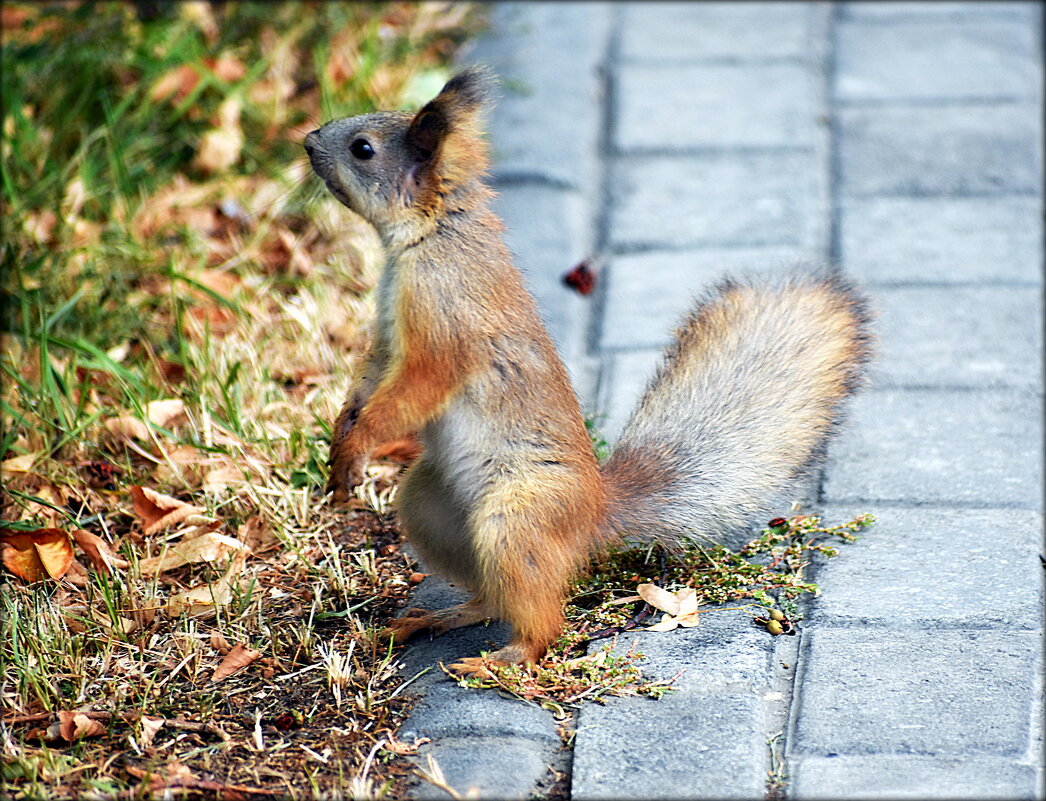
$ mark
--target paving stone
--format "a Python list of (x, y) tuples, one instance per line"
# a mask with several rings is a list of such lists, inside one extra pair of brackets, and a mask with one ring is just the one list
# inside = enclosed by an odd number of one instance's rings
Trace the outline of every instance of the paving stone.
[(872, 292), (872, 302), (877, 313), (878, 355), (872, 366), (875, 386), (970, 387), (1009, 386), (1035, 389), (1042, 387), (1042, 296), (1037, 288), (980, 287), (924, 287), (879, 289)]
[(798, 679), (801, 683), (790, 750), (797, 755), (861, 755), (873, 754), (973, 756), (978, 755), (1023, 756), (1029, 747), (1030, 710), (1035, 700), (1037, 671), (1041, 668), (1042, 632), (983, 630), (928, 630), (808, 626), (803, 636), (803, 654)]
[(619, 69), (613, 107), (617, 112), (614, 129), (614, 144), (619, 150), (638, 151), (708, 147), (779, 147), (814, 146), (819, 110), (816, 99), (821, 78), (816, 72), (796, 63), (767, 63), (763, 64), (627, 65)]
[(1036, 52), (1039, 47), (1033, 28), (1023, 21), (989, 21), (979, 18), (965, 21), (911, 21), (890, 25), (865, 21), (844, 22), (837, 27), (837, 62), (834, 91), (836, 99), (846, 102), (877, 100), (980, 99), (989, 98), (1032, 99), (1037, 98), (1042, 77)]
[(609, 443), (616, 441), (662, 357), (662, 349), (647, 349), (618, 353), (606, 358), (601, 376), (597, 405), (596, 426)]
[(861, 282), (929, 282), (952, 283), (975, 282), (1021, 282), (1041, 285), (1043, 270), (1043, 233), (1042, 200), (1037, 197), (998, 197), (950, 199), (935, 197), (912, 198), (891, 197), (846, 200), (840, 211), (841, 268)]
[(847, 2), (839, 6), (839, 15), (841, 19), (862, 19), (888, 21), (920, 17), (972, 19), (988, 17), (1022, 20), (1028, 22), (1033, 22), (1039, 18), (1038, 4), (1034, 2), (907, 2), (899, 3), (892, 0), (878, 0), (874, 2)]
[(823, 235), (822, 222), (817, 215), (820, 182), (823, 176), (818, 158), (812, 151), (768, 153), (709, 153), (687, 157), (658, 156), (618, 158), (614, 171), (610, 223), (611, 244), (619, 252), (665, 247), (789, 245), (816, 250)]
[(792, 57), (800, 58), (809, 54), (810, 24), (814, 11), (810, 4), (758, 2), (737, 3), (723, 2), (684, 3), (672, 2), (641, 2), (622, 5), (621, 27), (621, 58), (626, 61), (685, 61), (701, 59), (759, 59)]
[[(469, 789), (476, 788), (483, 799), (528, 799), (537, 783), (547, 772), (548, 749), (542, 745), (518, 738), (502, 737), (467, 737), (463, 738), (446, 738), (422, 747), (414, 761), (421, 768), (425, 767), (424, 755), (431, 753), (444, 773), (447, 784), (465, 798)], [(423, 782), (413, 789), (411, 796), (418, 799), (445, 799), (452, 796), (428, 783)]]
[(705, 248), (682, 251), (653, 251), (613, 257), (605, 270), (606, 302), (602, 317), (601, 344), (603, 348), (637, 348), (664, 347), (671, 341), (674, 329), (701, 294), (715, 286), (723, 277), (751, 274), (779, 274), (790, 271), (802, 263), (812, 261), (798, 248), (781, 246), (762, 248)]
[(839, 437), (829, 445), (823, 496), (828, 503), (872, 500), (946, 504), (952, 502), (1042, 508), (1042, 398), (1020, 390), (881, 390), (866, 392), (854, 399)]
[(699, 693), (711, 690), (766, 690), (770, 688), (774, 675), (773, 661), (775, 639), (751, 623), (751, 617), (736, 609), (736, 604), (726, 604), (721, 611), (713, 609), (701, 617), (701, 624), (697, 627), (666, 632), (637, 631), (620, 635), (613, 652), (623, 655), (633, 648), (646, 657), (639, 663), (645, 677), (651, 680), (673, 680), (672, 687), (682, 693)]
[(956, 106), (844, 108), (837, 113), (839, 127), (838, 158), (842, 194), (853, 196), (890, 194), (911, 195), (952, 195), (1021, 193), (1036, 194), (1041, 191), (1042, 157), (1042, 127), (1040, 107), (1029, 104), (965, 104)]
[(494, 176), (500, 180), (537, 179), (575, 188), (597, 187), (597, 146), (600, 137), (602, 80), (599, 70), (605, 52), (611, 14), (607, 3), (570, 2), (553, 4), (535, 3), (496, 3), (491, 7), (491, 32), (466, 50), (466, 61), (488, 64), (502, 79), (501, 95), (488, 120), (494, 148)]
[(1040, 799), (1041, 787), (1033, 767), (1003, 759), (965, 756), (947, 759), (917, 756), (877, 756), (842, 756), (831, 758), (803, 758), (790, 765), (789, 797), (798, 801), (805, 799), (942, 799), (969, 799), (973, 801), (996, 798), (1017, 799)]
[(756, 694), (713, 694), (683, 693), (669, 695), (657, 701), (643, 698), (611, 698), (605, 706), (588, 705), (580, 711), (573, 766), (571, 796), (574, 800), (639, 798), (648, 799), (761, 798), (765, 788), (766, 754), (762, 701)]
[(590, 225), (584, 200), (577, 192), (538, 184), (524, 184), (501, 187), (493, 208), (506, 225), (505, 240), (537, 303), (538, 309), (562, 357), (569, 363), (578, 359), (583, 338), (582, 332), (586, 314), (586, 299), (564, 285), (560, 277), (589, 254)]
[(822, 589), (808, 613), (807, 620), (814, 623), (899, 626), (936, 625), (982, 628), (989, 626), (1036, 629), (1041, 628), (1043, 603), (1043, 570), (1038, 557), (1043, 535), (1043, 515), (1025, 510), (894, 508), (868, 504), (861, 507), (828, 507), (823, 510), (824, 521), (844, 521), (863, 511), (876, 514), (878, 523), (860, 534), (859, 542), (842, 546), (837, 557), (820, 562), (813, 578)]
[(545, 742), (551, 745), (559, 745), (559, 740), (551, 713), (536, 707), (525, 705), (517, 700), (504, 698), (493, 692), (472, 690), (459, 687), (455, 683), (448, 680), (428, 686), (423, 697), (412, 711), (409, 719), (402, 729), (401, 738), (428, 737), (441, 740), (450, 737), (517, 737), (534, 742)]

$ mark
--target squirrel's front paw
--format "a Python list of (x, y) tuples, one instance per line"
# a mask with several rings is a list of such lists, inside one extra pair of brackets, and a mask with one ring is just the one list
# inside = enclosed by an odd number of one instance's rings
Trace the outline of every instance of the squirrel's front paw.
[(337, 457), (332, 458), (330, 471), (325, 492), (333, 494), (332, 500), (336, 503), (344, 503), (351, 499), (353, 488), (363, 482), (367, 459), (363, 455), (352, 458), (343, 458)]

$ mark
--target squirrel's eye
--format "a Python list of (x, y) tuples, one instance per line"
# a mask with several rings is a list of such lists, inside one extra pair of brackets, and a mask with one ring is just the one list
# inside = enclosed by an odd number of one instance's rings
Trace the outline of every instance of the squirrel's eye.
[(366, 160), (372, 158), (375, 153), (374, 148), (366, 139), (358, 138), (351, 143), (350, 147), (350, 151), (353, 156), (361, 160)]

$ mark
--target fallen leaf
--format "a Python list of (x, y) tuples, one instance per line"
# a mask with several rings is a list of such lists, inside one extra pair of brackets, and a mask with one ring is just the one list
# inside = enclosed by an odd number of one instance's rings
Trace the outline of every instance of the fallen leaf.
[(246, 552), (240, 551), (236, 555), (225, 575), (213, 584), (205, 584), (171, 597), (168, 601), (167, 608), (168, 615), (175, 616), (185, 613), (197, 617), (213, 617), (216, 613), (216, 606), (226, 606), (233, 600), (233, 587), (238, 587), (237, 579), (244, 567), (247, 556)]
[(574, 268), (563, 275), (562, 280), (565, 285), (573, 289), (580, 294), (587, 295), (591, 293), (595, 287), (596, 275), (587, 259), (574, 266)]
[(139, 739), (139, 744), (143, 749), (147, 749), (151, 747), (156, 734), (164, 726), (167, 721), (163, 718), (154, 718), (143, 715), (139, 721), (141, 728)]
[(61, 738), (70, 742), (86, 737), (100, 736), (106, 734), (106, 728), (101, 722), (94, 720), (83, 714), (71, 711), (60, 711), (57, 713), (59, 720), (58, 734)]
[(123, 416), (115, 418), (109, 419), (104, 422), (105, 428), (115, 435), (144, 440), (150, 439), (150, 430), (146, 424), (141, 420), (132, 416)]
[(147, 576), (168, 571), (192, 563), (219, 561), (234, 551), (247, 551), (247, 546), (232, 537), (215, 532), (208, 532), (192, 539), (172, 545), (164, 555), (143, 559), (138, 563), (142, 576)]
[(210, 639), (210, 646), (223, 655), (227, 654), (232, 648), (223, 635), (219, 632), (212, 632)]
[(225, 656), (212, 675), (211, 682), (219, 682), (250, 664), (261, 656), (261, 652), (247, 648), (243, 643), (237, 643)]
[(6, 529), (0, 534), (0, 548), (4, 567), (12, 573), (30, 583), (51, 578), (61, 578), (69, 569), (74, 559), (72, 546), (66, 532), (56, 528), (28, 531), (17, 531)]
[(5, 481), (9, 480), (10, 474), (19, 473), (29, 473), (40, 453), (27, 453), (0, 462), (0, 477)]
[(237, 529), (237, 538), (247, 546), (253, 554), (261, 554), (279, 547), (279, 540), (272, 531), (267, 519), (260, 515), (251, 517)]
[(199, 525), (209, 525), (218, 522), (213, 518), (204, 515), (205, 510), (172, 497), (141, 486), (131, 486), (130, 490), (134, 503), (135, 512), (143, 522), (143, 533), (147, 536), (177, 524), (184, 523)]
[(146, 406), (146, 416), (150, 422), (161, 427), (166, 427), (185, 415), (184, 401), (177, 399), (169, 399), (150, 402)]
[(113, 573), (114, 568), (126, 569), (130, 567), (130, 563), (114, 554), (109, 544), (103, 539), (92, 533), (82, 529), (76, 529), (71, 532), (74, 539), (97, 570)]
[(661, 621), (645, 628), (652, 631), (671, 631), (678, 627), (690, 628), (699, 625), (700, 619), (696, 590), (692, 588), (683, 588), (675, 594), (653, 584), (642, 584), (637, 586), (638, 595), (650, 605), (667, 613), (662, 617)]
[(174, 94), (176, 102), (182, 100), (194, 89), (199, 80), (200, 76), (192, 66), (183, 64), (170, 70), (159, 78), (152, 86), (149, 93), (150, 99), (154, 101), (160, 101)]

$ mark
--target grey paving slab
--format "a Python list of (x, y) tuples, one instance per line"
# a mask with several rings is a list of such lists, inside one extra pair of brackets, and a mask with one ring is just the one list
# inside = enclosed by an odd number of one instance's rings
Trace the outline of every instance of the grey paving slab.
[(876, 386), (915, 387), (979, 387), (1006, 386), (1038, 389), (1042, 388), (1042, 296), (1039, 288), (984, 287), (919, 287), (879, 289), (871, 293), (872, 302), (878, 314), (876, 325), (879, 341), (872, 372)]
[(1041, 82), (1037, 54), (1039, 46), (1035, 31), (1024, 21), (976, 18), (964, 20), (907, 21), (890, 25), (868, 20), (843, 21), (837, 28), (836, 63), (834, 94), (841, 101), (971, 99), (1000, 98), (1031, 100), (1038, 96)]
[(1034, 767), (1001, 758), (968, 757), (944, 759), (931, 757), (874, 755), (870, 756), (842, 756), (831, 758), (803, 758), (793, 764), (788, 796), (799, 801), (806, 799), (926, 799), (988, 801), (995, 799), (1027, 799), (1042, 798)]
[(727, 2), (682, 3), (678, 2), (640, 2), (623, 5), (621, 22), (621, 57), (626, 61), (685, 61), (703, 59), (756, 59), (805, 57), (809, 52), (811, 24), (817, 10), (810, 4), (762, 2), (733, 3)]
[(558, 746), (559, 742), (552, 714), (535, 706), (524, 705), (517, 700), (504, 698), (493, 692), (479, 692), (458, 687), (456, 683), (447, 680), (434, 684), (427, 688), (424, 696), (412, 711), (409, 722), (400, 732), (410, 741), (414, 736), (434, 738), (457, 737), (517, 737), (533, 742)]
[(618, 70), (615, 93), (614, 145), (622, 151), (639, 151), (709, 147), (782, 147), (813, 146), (816, 118), (821, 112), (818, 89), (824, 80), (819, 73), (799, 63), (773, 62), (752, 64), (625, 65)]
[(818, 248), (823, 231), (816, 213), (822, 175), (820, 161), (814, 151), (763, 153), (708, 153), (685, 158), (668, 156), (629, 157), (618, 159), (613, 171), (610, 228), (611, 246), (619, 251), (722, 245), (790, 245), (805, 248)]
[[(421, 768), (425, 768), (424, 756), (431, 754), (443, 772), (447, 784), (463, 797), (474, 787), (482, 799), (525, 799), (530, 798), (537, 782), (548, 773), (545, 749), (527, 740), (508, 737), (467, 737), (463, 738), (445, 738), (419, 749), (419, 757), (413, 759)], [(422, 782), (413, 789), (412, 797), (420, 799), (445, 799), (453, 797), (431, 784)]]
[(762, 798), (766, 776), (766, 747), (764, 737), (762, 700), (755, 694), (719, 694), (679, 693), (655, 701), (647, 699), (611, 699), (606, 706), (587, 706), (580, 712), (574, 759), (571, 797), (576, 800), (637, 798), (650, 799)]
[(1005, 197), (948, 198), (934, 197), (883, 197), (845, 200), (839, 211), (841, 268), (864, 284), (905, 282), (915, 283), (1018, 282), (1041, 285), (1043, 269), (1043, 209), (1041, 197)]
[(1005, 505), (1039, 509), (1042, 505), (1042, 397), (1036, 394), (1018, 390), (877, 390), (858, 396), (849, 408), (849, 420), (836, 440), (829, 445), (823, 496), (827, 502), (883, 500), (915, 503)]
[(826, 507), (823, 511), (825, 521), (847, 521), (860, 512), (876, 513), (878, 524), (862, 533), (858, 542), (839, 548), (839, 555), (820, 564), (814, 574), (822, 593), (812, 601), (807, 622), (867, 626), (936, 626), (981, 628), (992, 627), (1038, 629), (1042, 627), (1043, 593), (1043, 572), (1039, 557), (1043, 536), (1043, 518), (1040, 513), (1026, 510), (909, 508), (881, 507), (873, 503), (857, 508)]
[(580, 355), (586, 300), (562, 284), (560, 277), (589, 254), (591, 219), (585, 199), (576, 191), (538, 183), (523, 183), (501, 187), (493, 208), (505, 222), (505, 239), (537, 303), (538, 309), (562, 357), (569, 363), (574, 363)]
[(616, 654), (624, 654), (633, 649), (645, 657), (640, 663), (644, 676), (651, 680), (672, 681), (672, 687), (683, 693), (701, 693), (716, 690), (727, 692), (742, 690), (763, 691), (770, 689), (774, 676), (773, 660), (775, 639), (764, 630), (752, 624), (750, 615), (736, 609), (736, 604), (712, 610), (701, 616), (701, 623), (697, 627), (669, 632), (636, 631), (620, 635), (614, 649)]
[(871, 754), (1024, 757), (1030, 744), (1030, 718), (1036, 695), (1035, 676), (1041, 668), (1042, 632), (995, 630), (950, 630), (892, 629), (884, 627), (838, 628), (808, 625), (802, 642), (803, 658), (790, 752), (798, 756), (867, 755)]
[(1035, 2), (954, 2), (896, 2), (892, 0), (877, 0), (870, 2), (847, 2), (838, 4), (840, 19), (862, 19), (889, 22), (923, 17), (936, 18), (980, 19), (991, 18), (1017, 19), (1027, 22), (1033, 22), (1039, 19), (1039, 3)]
[(838, 162), (842, 195), (857, 196), (893, 194), (905, 195), (1036, 194), (1041, 191), (1042, 157), (1042, 125), (1040, 108), (1033, 104), (965, 104), (958, 106), (867, 108), (843, 108), (838, 111)]
[(598, 181), (596, 148), (600, 135), (601, 76), (597, 70), (605, 51), (611, 14), (607, 3), (571, 2), (563, 3), (503, 3), (491, 4), (491, 32), (470, 46), (465, 57), (468, 61), (488, 64), (502, 79), (501, 97), (492, 112), (488, 125), (493, 132), (494, 176), (500, 180), (540, 180), (581, 189), (594, 187)]
[(604, 359), (598, 395), (596, 424), (608, 442), (615, 442), (662, 357), (662, 349), (645, 349), (614, 354)]
[(709, 290), (725, 277), (743, 274), (781, 274), (813, 260), (809, 254), (796, 247), (779, 246), (760, 248), (704, 248), (679, 251), (651, 251), (613, 257), (607, 265), (604, 275), (606, 298), (603, 312), (600, 343), (603, 348), (643, 348), (664, 347), (671, 341), (674, 329), (699, 296)]

